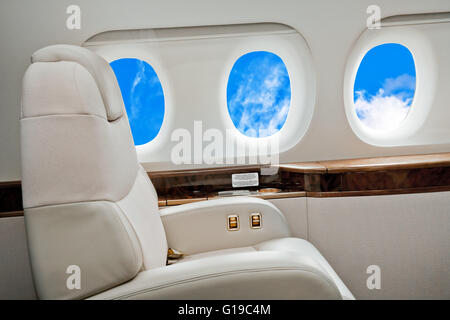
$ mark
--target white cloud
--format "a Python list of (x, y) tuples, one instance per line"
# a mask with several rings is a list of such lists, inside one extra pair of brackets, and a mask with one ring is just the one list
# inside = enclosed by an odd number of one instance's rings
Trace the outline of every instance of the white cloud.
[(364, 91), (356, 91), (357, 98), (355, 102), (356, 113), (363, 124), (373, 129), (386, 131), (397, 128), (406, 117), (409, 111), (413, 98), (415, 86), (415, 77), (411, 76), (406, 73), (395, 78), (387, 78), (383, 83), (383, 88), (380, 88), (376, 95), (371, 95), (367, 96)]
[(283, 89), (286, 73), (285, 68), (278, 64), (272, 65), (267, 63), (259, 65), (258, 75), (262, 74), (266, 76), (261, 79), (255, 78), (255, 74), (246, 74), (229, 103), (230, 112), (232, 116), (237, 113), (241, 107), (242, 111), (237, 127), (241, 132), (245, 132), (247, 136), (260, 137), (269, 136), (277, 132), (284, 123), (290, 106), (290, 97), (277, 102), (277, 98), (280, 89)]
[(145, 82), (146, 77), (145, 68), (145, 64), (140, 59), (138, 62), (139, 66), (138, 67), (138, 71), (135, 76), (130, 92), (131, 102), (130, 108), (130, 112), (128, 113), (129, 121), (139, 118), (139, 112), (141, 108), (141, 99), (140, 95), (135, 93), (137, 86), (144, 80)]
[(279, 65), (276, 65), (276, 66), (272, 68), (271, 73), (264, 80), (264, 84), (267, 89), (277, 89), (279, 88), (281, 84), (280, 80), (284, 75), (283, 71)]
[(383, 90), (385, 95), (389, 95), (399, 90), (415, 90), (415, 77), (408, 74), (404, 74), (394, 78), (388, 78), (384, 81), (383, 86)]
[(272, 135), (278, 131), (279, 131), (279, 127), (281, 128), (285, 121), (289, 110), (290, 104), (290, 99), (285, 98), (282, 102), (278, 107), (279, 110), (274, 115), (270, 121), (268, 129), (268, 135)]
[(361, 94), (357, 99), (355, 103), (356, 110), (362, 122), (367, 126), (373, 129), (382, 130), (386, 130), (395, 129), (406, 117), (409, 111), (409, 106), (407, 102), (394, 95), (388, 96), (378, 94), (367, 101)]
[[(140, 111), (145, 103), (142, 99), (149, 96), (158, 96), (163, 94), (162, 90), (158, 86), (160, 82), (156, 74), (146, 67), (146, 63), (140, 60), (138, 62), (138, 70), (133, 81), (130, 91), (131, 103), (130, 107), (130, 111), (128, 115), (130, 121), (139, 118)], [(150, 88), (153, 90), (148, 90), (144, 93), (142, 92), (142, 88), (143, 87), (139, 88), (140, 85), (144, 85), (146, 89)]]

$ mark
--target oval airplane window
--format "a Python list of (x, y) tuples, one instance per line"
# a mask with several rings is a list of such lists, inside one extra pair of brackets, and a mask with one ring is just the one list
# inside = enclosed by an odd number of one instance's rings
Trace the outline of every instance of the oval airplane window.
[(374, 47), (366, 53), (359, 66), (356, 76), (354, 86), (354, 99), (355, 111), (360, 121), (366, 126), (372, 129), (385, 131), (395, 129), (405, 120), (409, 112), (414, 97), (416, 85), (416, 73), (414, 60), (412, 54), (405, 46), (395, 43), (388, 43)]
[(240, 132), (247, 136), (260, 138), (273, 135), (281, 129), (286, 121), (291, 101), (291, 91), (289, 74), (283, 61), (278, 55), (264, 51), (255, 51), (243, 55), (235, 62), (230, 73), (227, 86), (227, 101), (228, 111), (234, 125)]
[(110, 63), (118, 81), (121, 91), (132, 133), (135, 145), (143, 145), (153, 140), (160, 131), (164, 117), (165, 107), (163, 90), (159, 79), (155, 71), (147, 62), (133, 58), (122, 58), (114, 61)]

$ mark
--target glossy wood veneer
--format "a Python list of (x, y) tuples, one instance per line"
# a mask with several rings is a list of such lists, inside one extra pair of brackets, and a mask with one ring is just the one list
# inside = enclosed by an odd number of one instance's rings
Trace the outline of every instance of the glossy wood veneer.
[[(231, 175), (237, 173), (258, 172), (260, 183), (259, 187), (243, 188), (253, 191), (264, 188), (277, 188), (283, 191), (278, 193), (251, 195), (267, 199), (294, 197), (338, 197), (417, 193), (450, 191), (450, 153), (434, 154), (338, 160), (303, 162), (282, 164), (275, 167), (275, 173), (270, 175), (261, 175), (261, 166), (247, 166), (201, 169), (170, 171), (148, 172), (158, 194), (158, 206), (175, 205), (218, 198), (218, 191), (232, 190)], [(21, 187), (20, 180), (9, 182), (0, 182), (0, 217), (19, 216), (23, 214)]]
[(370, 158), (351, 159), (339, 160), (319, 161), (318, 164), (325, 167), (327, 173), (343, 173), (365, 171), (395, 170), (406, 169), (430, 168), (435, 167), (446, 167), (450, 166), (450, 153), (440, 153), (436, 154), (413, 155), (399, 156), (394, 156)]

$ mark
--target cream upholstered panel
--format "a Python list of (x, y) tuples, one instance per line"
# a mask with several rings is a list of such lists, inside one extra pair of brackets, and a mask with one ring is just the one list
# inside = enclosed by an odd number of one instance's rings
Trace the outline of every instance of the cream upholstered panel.
[[(108, 64), (101, 58), (84, 48), (58, 45), (39, 50), (33, 57), (33, 63), (25, 73), (23, 84), (21, 131), (23, 199), (31, 262), (38, 298), (82, 298), (112, 287), (133, 278), (139, 270), (164, 266), (166, 261), (167, 244), (157, 205), (157, 196), (148, 178), (139, 167), (128, 121), (115, 76)], [(82, 286), (80, 290), (67, 291), (64, 280), (68, 277), (64, 270), (72, 264), (81, 266)]]
[[(221, 249), (251, 246), (259, 242), (282, 237), (287, 237), (291, 235), (284, 215), (271, 203), (261, 199), (250, 197), (229, 197), (231, 198), (217, 199), (161, 209), (161, 216), (165, 228), (169, 246), (188, 254), (192, 254)], [(227, 215), (239, 215), (240, 229), (235, 231), (227, 231)], [(250, 213), (260, 213), (262, 217), (262, 227), (258, 229), (250, 229)]]
[[(86, 49), (74, 46), (55, 45), (39, 50), (33, 57), (34, 62), (26, 72), (23, 81), (21, 133), (23, 191), (25, 208), (50, 204), (95, 200), (117, 201), (126, 196), (134, 183), (138, 168), (138, 163), (130, 129), (118, 85), (113, 72), (104, 60)], [(115, 96), (108, 91), (117, 91), (118, 98), (122, 116), (113, 121), (107, 121), (106, 116), (108, 111), (103, 101), (98, 80), (85, 68), (85, 64), (92, 69), (98, 62), (102, 66), (95, 69), (108, 70), (108, 74), (116, 84), (103, 88), (106, 96)], [(44, 53), (45, 61), (49, 61), (49, 57), (57, 57), (57, 62), (37, 62)], [(69, 59), (81, 58), (82, 62), (70, 61), (62, 61), (66, 53)]]
[[(134, 277), (140, 270), (142, 266), (142, 253), (136, 237), (125, 216), (114, 203), (104, 201), (80, 202), (79, 203), (56, 205), (25, 209), (26, 228), (36, 290), (40, 299), (61, 299), (82, 298), (106, 290), (122, 283)], [(77, 265), (80, 269), (80, 289), (68, 289), (66, 282), (70, 274), (66, 273), (68, 266)]]
[(294, 238), (282, 238), (266, 241), (249, 247), (233, 248), (191, 255), (185, 257), (176, 263), (165, 268), (160, 268), (142, 272), (132, 281), (92, 297), (94, 299), (354, 299), (354, 297), (314, 246), (302, 239)]
[(23, 88), (24, 92), (22, 100), (22, 116), (29, 117), (63, 114), (91, 114), (106, 119), (106, 113), (101, 96), (94, 79), (87, 70), (77, 63), (62, 61), (57, 63), (34, 63), (28, 68), (24, 77)]
[(106, 110), (108, 120), (112, 121), (117, 119), (125, 113), (121, 93), (113, 71), (105, 60), (93, 52), (77, 46), (65, 45), (54, 45), (52, 46), (44, 47), (33, 54), (31, 59), (32, 63), (43, 62), (73, 61), (83, 66), (92, 76), (94, 78), (103, 100), (104, 107)]
[(304, 259), (308, 258), (312, 259), (321, 266), (322, 270), (330, 277), (338, 288), (343, 299), (346, 300), (353, 300), (354, 296), (353, 295), (327, 261), (317, 249), (309, 242), (305, 240), (297, 238), (282, 238), (280, 239), (276, 239), (258, 244), (254, 246), (256, 250), (263, 251), (273, 251), (286, 252), (295, 255), (302, 255)]
[(24, 118), (21, 120), (22, 126), (22, 176), (23, 200), (25, 208), (62, 203), (96, 200), (118, 201), (127, 195), (135, 181), (138, 169), (138, 165), (127, 119), (122, 117), (112, 123), (95, 115), (66, 114)]
[(120, 209), (125, 212), (138, 236), (143, 252), (144, 268), (149, 269), (165, 265), (167, 257), (167, 245), (165, 232), (158, 209), (158, 200), (156, 191), (144, 169), (140, 167), (136, 180), (129, 194), (117, 203)]
[(246, 250), (230, 250), (216, 254), (212, 251), (208, 257), (195, 257), (185, 262), (178, 262), (165, 268), (158, 268), (142, 272), (132, 281), (92, 297), (94, 299), (343, 299), (339, 289), (334, 281), (319, 262), (312, 256), (302, 253), (302, 247), (298, 246), (298, 252), (260, 251), (251, 247)]

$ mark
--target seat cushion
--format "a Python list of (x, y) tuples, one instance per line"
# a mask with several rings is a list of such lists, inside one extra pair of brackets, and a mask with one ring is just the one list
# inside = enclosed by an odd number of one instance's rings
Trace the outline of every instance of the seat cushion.
[(293, 238), (281, 238), (260, 243), (254, 246), (228, 249), (207, 252), (187, 256), (172, 265), (141, 272), (136, 278), (125, 284), (92, 297), (94, 299), (353, 299), (352, 295), (326, 261), (316, 249), (305, 240)]
[(254, 248), (259, 251), (278, 251), (292, 253), (293, 255), (310, 257), (320, 264), (323, 269), (337, 286), (344, 300), (351, 300), (355, 299), (353, 295), (327, 261), (317, 249), (308, 241), (298, 238), (282, 238), (267, 241), (257, 244)]
[(281, 238), (262, 242), (254, 246), (219, 250), (185, 256), (179, 263), (223, 255), (238, 253), (248, 253), (258, 251), (272, 251), (285, 252), (297, 257), (310, 258), (319, 263), (323, 270), (333, 281), (336, 285), (343, 299), (347, 300), (351, 300), (355, 299), (353, 295), (330, 265), (317, 249), (309, 242), (303, 239), (297, 238)]

